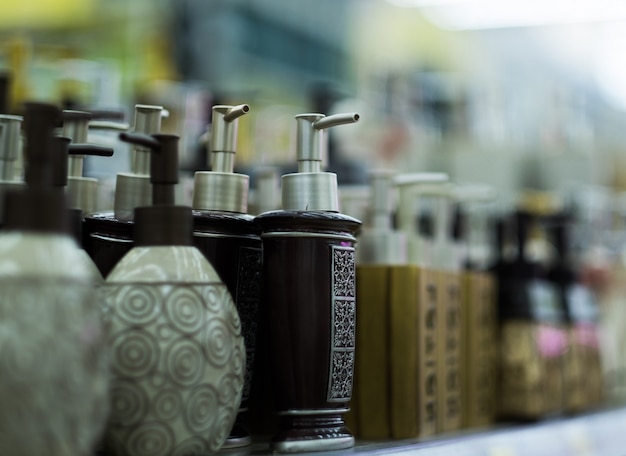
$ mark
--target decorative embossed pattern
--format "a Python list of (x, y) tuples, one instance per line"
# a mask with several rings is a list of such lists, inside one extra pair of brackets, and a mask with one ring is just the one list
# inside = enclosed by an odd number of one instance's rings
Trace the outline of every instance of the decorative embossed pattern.
[(236, 305), (241, 322), (243, 336), (246, 349), (246, 356), (247, 362), (243, 387), (242, 398), (242, 405), (247, 402), (250, 393), (251, 387), (254, 353), (256, 341), (258, 314), (258, 310), (260, 298), (260, 281), (262, 265), (262, 252), (260, 248), (241, 247), (239, 251), (239, 259), (237, 281), (237, 288)]
[(356, 286), (355, 277), (355, 253), (353, 247), (331, 246), (332, 251), (331, 288), (332, 292), (331, 341), (330, 377), (329, 378), (327, 398), (328, 402), (345, 402), (350, 400), (352, 392), (354, 362), (356, 311), (355, 290)]
[(112, 350), (112, 367), (111, 414), (105, 440), (106, 446), (115, 453), (133, 456), (184, 455), (218, 450), (228, 435), (238, 410), (243, 384), (245, 365), (245, 353), (240, 322), (232, 300), (224, 285), (151, 284), (147, 285), (109, 283), (102, 288), (111, 329), (109, 339)]
[[(73, 280), (23, 278), (12, 277), (0, 280), (0, 414), (0, 455), (34, 455), (45, 454), (51, 456), (80, 455), (90, 454), (104, 427), (108, 412), (109, 370), (105, 336), (100, 321), (92, 285)], [(143, 404), (140, 397), (133, 401), (127, 400), (122, 389), (122, 401), (131, 414), (138, 414)]]
[(333, 297), (355, 297), (355, 257), (353, 248), (346, 248), (333, 246)]

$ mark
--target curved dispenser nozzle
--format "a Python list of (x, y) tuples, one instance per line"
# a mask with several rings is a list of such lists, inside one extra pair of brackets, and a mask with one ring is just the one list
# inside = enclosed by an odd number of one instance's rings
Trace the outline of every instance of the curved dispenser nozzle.
[(237, 106), (221, 105), (212, 106), (212, 129), (210, 145), (212, 171), (197, 172), (194, 177), (193, 210), (210, 210), (246, 213), (248, 201), (249, 179), (247, 175), (234, 173), (234, 167), (237, 144), (238, 118), (249, 112), (250, 108), (246, 103)]
[[(116, 187), (114, 205), (114, 214), (116, 219), (127, 221), (133, 220), (135, 207), (148, 206), (151, 202), (150, 173), (151, 149), (134, 143), (131, 152), (131, 173), (118, 173), (116, 180)], [(138, 104), (135, 108), (135, 116), (133, 132), (140, 134), (155, 134), (160, 132), (163, 107)]]
[(418, 213), (417, 195), (420, 186), (423, 190), (434, 185), (441, 185), (448, 182), (448, 175), (444, 173), (409, 173), (397, 175), (394, 179), (394, 183), (398, 190), (398, 199), (397, 222), (398, 229), (406, 234), (408, 241), (409, 248), (408, 249), (409, 263), (413, 264), (424, 265), (429, 262), (427, 244), (425, 240), (421, 239), (417, 232), (416, 221)]
[(363, 264), (406, 264), (408, 260), (407, 243), (407, 234), (392, 229), (392, 213), (393, 209), (392, 196), (392, 183), (395, 172), (390, 170), (372, 170), (370, 174), (370, 227), (363, 230), (359, 240), (359, 247), (357, 251), (357, 262)]
[(360, 116), (356, 113), (346, 113), (327, 116), (322, 114), (313, 113), (296, 115), (297, 125), (297, 152), (298, 172), (284, 175), (282, 179), (282, 205), (284, 210), (321, 211), (329, 211), (338, 212), (339, 208), (336, 174), (332, 173), (322, 172), (322, 164), (327, 148), (327, 139), (324, 133), (325, 129), (339, 125), (358, 122)]
[(175, 186), (178, 182), (178, 143), (179, 139), (178, 135), (159, 134), (149, 135), (138, 133), (120, 133), (121, 140), (150, 150), (152, 155), (150, 161), (150, 182), (152, 186), (152, 206), (139, 207), (135, 209), (135, 246), (162, 245), (192, 245), (193, 227), (193, 220), (191, 208), (186, 206), (175, 206)]

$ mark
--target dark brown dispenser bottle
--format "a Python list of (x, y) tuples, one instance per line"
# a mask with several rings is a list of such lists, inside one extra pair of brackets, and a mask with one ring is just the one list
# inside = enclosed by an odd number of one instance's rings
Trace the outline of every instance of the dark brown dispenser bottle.
[(342, 414), (346, 412), (351, 398), (355, 355), (355, 321), (356, 313), (355, 278), (355, 237), (362, 222), (338, 212), (337, 179), (334, 173), (321, 172), (322, 160), (326, 145), (324, 130), (333, 126), (358, 121), (358, 114), (339, 114), (326, 117), (322, 114), (302, 114), (297, 116), (297, 148), (298, 172), (282, 176), (282, 210), (267, 212), (255, 218), (262, 228), (263, 254), (263, 297), (268, 319), (271, 372), (276, 406), (280, 421), (280, 429), (271, 442), (273, 451), (293, 453), (347, 448), (354, 445), (354, 438), (345, 425)]
[(250, 433), (245, 422), (245, 414), (247, 410), (254, 362), (258, 310), (260, 297), (261, 257), (261, 246), (260, 229), (251, 215), (247, 215), (249, 176), (233, 172), (237, 141), (238, 119), (249, 111), (249, 106), (245, 104), (236, 106), (217, 105), (212, 108), (212, 129), (210, 143), (212, 170), (195, 172), (194, 181), (193, 207), (194, 221), (194, 244), (214, 267), (226, 285), (234, 300), (240, 317), (246, 350), (246, 372), (241, 403), (237, 420), (223, 448), (231, 448), (245, 446), (251, 443)]
[[(121, 258), (133, 248), (134, 222), (134, 211), (135, 207), (149, 206), (152, 201), (150, 181), (150, 150), (138, 145), (134, 145), (131, 151), (131, 173), (117, 173), (114, 206), (114, 211), (98, 212), (85, 217), (83, 232), (83, 239), (84, 247), (96, 264), (102, 274), (105, 278)], [(162, 110), (162, 106), (136, 105), (134, 133), (151, 134), (158, 133), (160, 129)]]

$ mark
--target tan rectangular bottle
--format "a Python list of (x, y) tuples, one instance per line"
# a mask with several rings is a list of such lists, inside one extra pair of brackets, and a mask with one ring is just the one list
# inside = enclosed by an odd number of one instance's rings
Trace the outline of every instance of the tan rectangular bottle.
[(492, 276), (486, 272), (476, 271), (466, 271), (462, 277), (462, 362), (461, 366), (462, 378), (462, 427), (471, 428), (489, 425), (493, 420), (495, 412), (495, 368), (494, 364), (495, 348), (495, 283)]
[(391, 291), (391, 267), (386, 265), (359, 265), (356, 270), (357, 296), (356, 350), (354, 391), (349, 422), (350, 429), (362, 439), (386, 439), (391, 437), (389, 391), (390, 370), (389, 337), (389, 314)]
[(431, 272), (414, 265), (392, 267), (391, 272), (390, 342), (391, 366), (391, 417), (392, 437), (400, 439), (424, 437), (434, 434), (436, 423), (436, 413), (435, 402), (436, 398), (435, 337), (436, 326), (435, 319), (437, 295), (437, 283)]
[(450, 271), (436, 271), (439, 291), (437, 298), (437, 372), (438, 384), (437, 389), (438, 395), (437, 432), (447, 432), (456, 430), (461, 428), (461, 384), (460, 380), (461, 348), (461, 281), (459, 273)]

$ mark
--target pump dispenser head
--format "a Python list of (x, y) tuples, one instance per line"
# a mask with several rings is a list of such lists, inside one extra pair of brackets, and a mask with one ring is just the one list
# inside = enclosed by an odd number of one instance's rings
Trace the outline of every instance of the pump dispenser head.
[(357, 253), (357, 261), (361, 264), (406, 264), (408, 260), (407, 253), (407, 239), (406, 234), (392, 229), (392, 213), (393, 209), (392, 198), (392, 180), (395, 173), (389, 170), (372, 170), (370, 174), (370, 226), (364, 230), (360, 237)]
[(464, 260), (467, 266), (473, 269), (485, 270), (488, 267), (493, 255), (489, 240), (489, 205), (495, 201), (497, 194), (494, 188), (486, 184), (460, 184), (455, 187), (454, 192), (454, 197), (460, 205), (460, 210), (465, 220), (465, 230), (464, 235), (467, 246), (466, 258)]
[(408, 241), (408, 256), (409, 263), (425, 266), (430, 264), (431, 260), (430, 255), (431, 248), (428, 241), (418, 235), (417, 223), (418, 213), (418, 192), (433, 186), (442, 185), (448, 183), (448, 175), (444, 173), (410, 173), (397, 175), (394, 180), (394, 183), (398, 189), (398, 208), (396, 220), (399, 231), (406, 234)]
[[(133, 220), (135, 207), (148, 206), (151, 202), (150, 171), (151, 149), (134, 143), (131, 152), (131, 173), (118, 173), (116, 180), (116, 187), (114, 205), (114, 214), (117, 219), (127, 221)], [(164, 107), (138, 104), (135, 108), (134, 133), (143, 134), (154, 134), (159, 133), (161, 126), (161, 120)]]
[(192, 245), (193, 227), (193, 219), (190, 206), (174, 206), (175, 194), (175, 186), (178, 182), (178, 145), (179, 137), (175, 135), (158, 134), (150, 135), (135, 133), (120, 133), (120, 140), (151, 150), (152, 154), (150, 162), (150, 181), (152, 185), (152, 206), (139, 207), (135, 209), (135, 246), (141, 246)]
[(212, 170), (207, 172), (197, 172), (194, 177), (194, 185), (193, 206), (194, 210), (210, 210), (246, 213), (247, 209), (249, 184), (249, 177), (246, 175), (234, 173), (234, 167), (237, 144), (238, 118), (249, 112), (250, 108), (246, 103), (238, 106), (219, 105), (213, 106), (212, 111), (211, 156)]
[(26, 190), (7, 193), (5, 201), (5, 229), (16, 230), (50, 232), (66, 232), (67, 222), (65, 215), (66, 204), (63, 190), (54, 187), (52, 140), (54, 128), (61, 122), (61, 111), (54, 105), (42, 103), (27, 103), (25, 107), (25, 157), (27, 164), (25, 175)]
[(69, 147), (67, 191), (68, 204), (71, 208), (80, 209), (85, 215), (96, 211), (97, 191), (98, 180), (94, 178), (83, 177), (84, 159), (86, 155), (99, 156), (110, 156), (114, 153), (112, 148), (87, 144), (88, 131), (92, 113), (84, 111), (67, 110), (63, 112), (63, 135), (71, 139), (72, 143)]
[(357, 122), (360, 117), (358, 113), (346, 113), (327, 116), (323, 114), (312, 113), (296, 115), (297, 127), (297, 151), (298, 173), (287, 174), (282, 177), (282, 205), (284, 210), (309, 211), (339, 211), (337, 180), (336, 174), (332, 173), (322, 172), (322, 164), (327, 148), (327, 138), (325, 134), (326, 129), (334, 126)]

